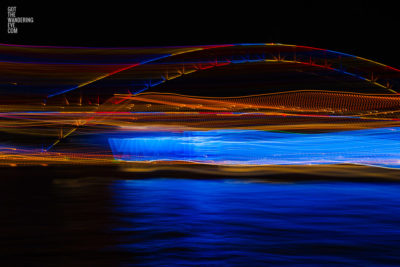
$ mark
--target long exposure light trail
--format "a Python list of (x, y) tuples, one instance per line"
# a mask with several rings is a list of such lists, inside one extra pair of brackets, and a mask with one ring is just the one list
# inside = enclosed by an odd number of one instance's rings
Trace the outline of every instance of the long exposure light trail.
[[(10, 166), (38, 165), (43, 166), (73, 164), (126, 166), (134, 164), (140, 170), (159, 168), (182, 168), (183, 164), (199, 166), (228, 166), (232, 168), (248, 168), (246, 173), (259, 172), (270, 166), (316, 166), (349, 164), (399, 169), (398, 135), (400, 124), (400, 70), (372, 60), (336, 51), (305, 46), (270, 43), (248, 44), (234, 44), (174, 47), (123, 48), (45, 47), (0, 45), (0, 92), (5, 92), (0, 100), (0, 155), (3, 165)], [(224, 170), (213, 169), (214, 174)]]

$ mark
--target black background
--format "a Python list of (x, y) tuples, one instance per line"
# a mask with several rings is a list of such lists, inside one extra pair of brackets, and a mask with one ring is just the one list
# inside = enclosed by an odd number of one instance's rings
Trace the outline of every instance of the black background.
[[(190, 1), (182, 2), (162, 1), (96, 1), (90, 2), (78, 1), (54, 1), (50, 3), (37, 1), (3, 1), (1, 7), (0, 42), (12, 44), (82, 46), (108, 47), (125, 46), (154, 46), (220, 44), (230, 43), (271, 42), (305, 45), (325, 48), (368, 58), (400, 68), (400, 58), (398, 54), (397, 28), (400, 24), (400, 15), (395, 6), (381, 2), (363, 1), (348, 1), (347, 5), (329, 1), (282, 1), (278, 3), (269, 1)], [(17, 24), (19, 33), (15, 35), (7, 34), (7, 8), (11, 5), (17, 6), (17, 16), (35, 17), (34, 24)]]

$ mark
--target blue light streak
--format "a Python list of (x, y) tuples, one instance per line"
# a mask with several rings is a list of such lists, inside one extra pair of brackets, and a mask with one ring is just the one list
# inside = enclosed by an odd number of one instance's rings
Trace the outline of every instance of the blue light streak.
[(400, 128), (383, 128), (375, 129), (316, 134), (301, 134), (252, 130), (235, 130), (188, 131), (181, 133), (164, 132), (160, 133), (151, 132), (147, 133), (130, 133), (123, 137), (110, 137), (108, 140), (115, 159), (127, 161), (153, 161), (160, 160), (167, 161), (180, 160), (204, 163), (265, 165), (276, 164), (280, 165), (293, 164), (299, 165), (310, 164), (328, 164), (349, 163), (400, 168)]

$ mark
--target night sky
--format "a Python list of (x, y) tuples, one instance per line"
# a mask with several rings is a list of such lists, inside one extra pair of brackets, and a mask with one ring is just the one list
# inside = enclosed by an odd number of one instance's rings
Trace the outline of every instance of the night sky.
[[(187, 1), (183, 3), (168, 1), (159, 2), (151, 1), (94, 1), (90, 4), (82, 1), (55, 1), (51, 4), (38, 1), (5, 1), (1, 6), (0, 42), (4, 43), (19, 44), (111, 47), (116, 46), (156, 46), (261, 42), (273, 42), (313, 46), (335, 50), (371, 59), (400, 68), (400, 58), (398, 54), (397, 27), (400, 23), (400, 17), (395, 7), (378, 3), (372, 4), (367, 1), (351, 1), (346, 5), (333, 1), (297, 1), (293, 3), (283, 3), (284, 1), (213, 1)], [(15, 35), (7, 34), (7, 8), (11, 5), (17, 6), (17, 16), (32, 16), (36, 21), (32, 24), (18, 24), (19, 33)]]

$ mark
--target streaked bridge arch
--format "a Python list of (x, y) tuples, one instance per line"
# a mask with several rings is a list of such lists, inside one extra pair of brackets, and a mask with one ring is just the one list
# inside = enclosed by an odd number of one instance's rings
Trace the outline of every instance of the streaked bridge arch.
[[(66, 90), (57, 91), (47, 96), (48, 99), (61, 96), (71, 99), (81, 95), (93, 98), (97, 95), (106, 95), (103, 101), (114, 94), (136, 94), (147, 91), (155, 91), (161, 86), (173, 80), (188, 76), (194, 73), (235, 64), (247, 64), (266, 63), (293, 67), (307, 71), (317, 69), (333, 75), (342, 75), (335, 82), (340, 83), (344, 76), (357, 80), (370, 87), (378, 93), (387, 94), (396, 94), (400, 87), (400, 71), (392, 67), (367, 59), (344, 53), (318, 48), (295, 45), (268, 43), (266, 44), (240, 44), (197, 47), (187, 47), (181, 51), (154, 57), (114, 71)], [(305, 89), (293, 87), (292, 90)], [(349, 92), (355, 92), (350, 87)]]

